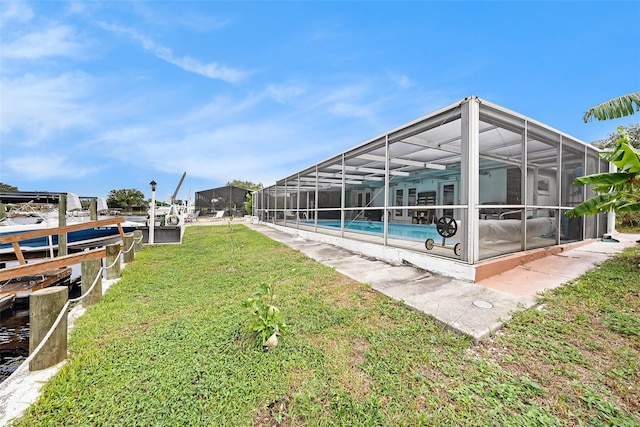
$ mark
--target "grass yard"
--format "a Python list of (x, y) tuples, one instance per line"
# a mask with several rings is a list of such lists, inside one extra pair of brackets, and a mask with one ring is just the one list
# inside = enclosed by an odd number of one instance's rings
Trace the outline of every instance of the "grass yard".
[[(188, 227), (183, 245), (145, 248), (123, 272), (123, 278), (78, 321), (70, 339), (70, 360), (44, 388), (42, 396), (15, 425), (22, 426), (140, 426), (161, 425), (298, 426), (352, 425), (429, 426), (447, 425), (507, 426), (640, 425), (640, 246), (633, 249), (568, 285), (544, 296), (542, 308), (520, 312), (490, 340), (478, 346), (384, 296), (287, 247), (241, 225), (233, 225), (235, 253), (232, 267), (228, 227)], [(290, 328), (274, 350), (264, 351), (259, 341), (249, 335), (250, 312), (242, 304), (263, 281), (274, 284), (277, 304)]]

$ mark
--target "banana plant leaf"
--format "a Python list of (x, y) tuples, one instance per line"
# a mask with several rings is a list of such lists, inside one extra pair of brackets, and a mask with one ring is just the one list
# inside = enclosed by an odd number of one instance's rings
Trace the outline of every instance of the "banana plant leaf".
[(575, 185), (591, 185), (606, 186), (608, 187), (616, 185), (623, 184), (629, 181), (635, 175), (634, 173), (616, 172), (610, 173), (604, 173), (594, 174), (576, 178), (573, 183)]
[(583, 120), (586, 123), (594, 118), (601, 120), (619, 118), (633, 114), (636, 111), (640, 111), (640, 92), (635, 92), (607, 101), (596, 106), (584, 113)]
[(634, 174), (640, 173), (640, 152), (637, 151), (625, 141), (618, 143), (612, 155), (611, 162), (618, 167), (619, 170)]
[(640, 202), (634, 202), (630, 203), (627, 203), (617, 208), (617, 211), (622, 212), (636, 212), (640, 211)]
[[(593, 185), (592, 190), (598, 195), (582, 203), (565, 213), (570, 218), (610, 211), (625, 212), (631, 212), (640, 211), (640, 188), (637, 184), (640, 180), (640, 150), (630, 145), (627, 135), (623, 128), (619, 127), (620, 138), (616, 142), (615, 148), (611, 151), (600, 152), (599, 156), (603, 159), (614, 164), (619, 172), (595, 174), (577, 178), (573, 181), (573, 185)], [(593, 116), (600, 120), (633, 114), (634, 110), (640, 111), (640, 91), (601, 104), (588, 111), (584, 117), (586, 123)]]
[(608, 212), (614, 204), (616, 198), (611, 194), (603, 194), (594, 197), (579, 204), (570, 210), (564, 213), (567, 218), (574, 218), (586, 215), (594, 215), (600, 212)]

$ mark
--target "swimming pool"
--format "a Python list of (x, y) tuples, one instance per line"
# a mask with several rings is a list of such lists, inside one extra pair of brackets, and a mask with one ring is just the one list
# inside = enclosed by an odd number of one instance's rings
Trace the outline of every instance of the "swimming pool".
[[(431, 237), (438, 245), (442, 243), (442, 238), (438, 233), (435, 225), (413, 224), (388, 223), (388, 236), (400, 238), (406, 240), (418, 241), (423, 242)], [(383, 222), (369, 221), (345, 220), (345, 231), (351, 231), (379, 236), (383, 236)], [(340, 229), (340, 220), (318, 220), (318, 227)], [(313, 226), (313, 221), (306, 221), (305, 225)], [(452, 240), (447, 238), (445, 243), (448, 243)]]

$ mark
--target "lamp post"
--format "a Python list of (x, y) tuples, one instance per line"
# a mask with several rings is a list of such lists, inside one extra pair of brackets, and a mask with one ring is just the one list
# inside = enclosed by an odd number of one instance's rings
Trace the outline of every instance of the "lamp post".
[(148, 244), (154, 244), (155, 214), (155, 193), (157, 184), (153, 179), (150, 183), (152, 192), (151, 201), (150, 216), (149, 231), (149, 235)]

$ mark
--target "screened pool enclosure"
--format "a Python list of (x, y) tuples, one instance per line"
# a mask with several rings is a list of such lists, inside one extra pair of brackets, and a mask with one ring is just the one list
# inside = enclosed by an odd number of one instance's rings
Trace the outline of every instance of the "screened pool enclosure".
[(600, 158), (595, 148), (538, 122), (476, 97), (467, 98), (386, 133), (324, 161), (285, 178), (253, 194), (253, 212), (260, 220), (306, 237), (332, 243), (382, 258), (387, 254), (427, 269), (473, 279), (473, 266), (484, 260), (508, 254), (602, 236), (606, 231), (606, 219), (603, 215), (568, 219), (562, 214), (593, 195), (591, 189), (572, 185), (575, 177), (609, 170), (609, 164)]

